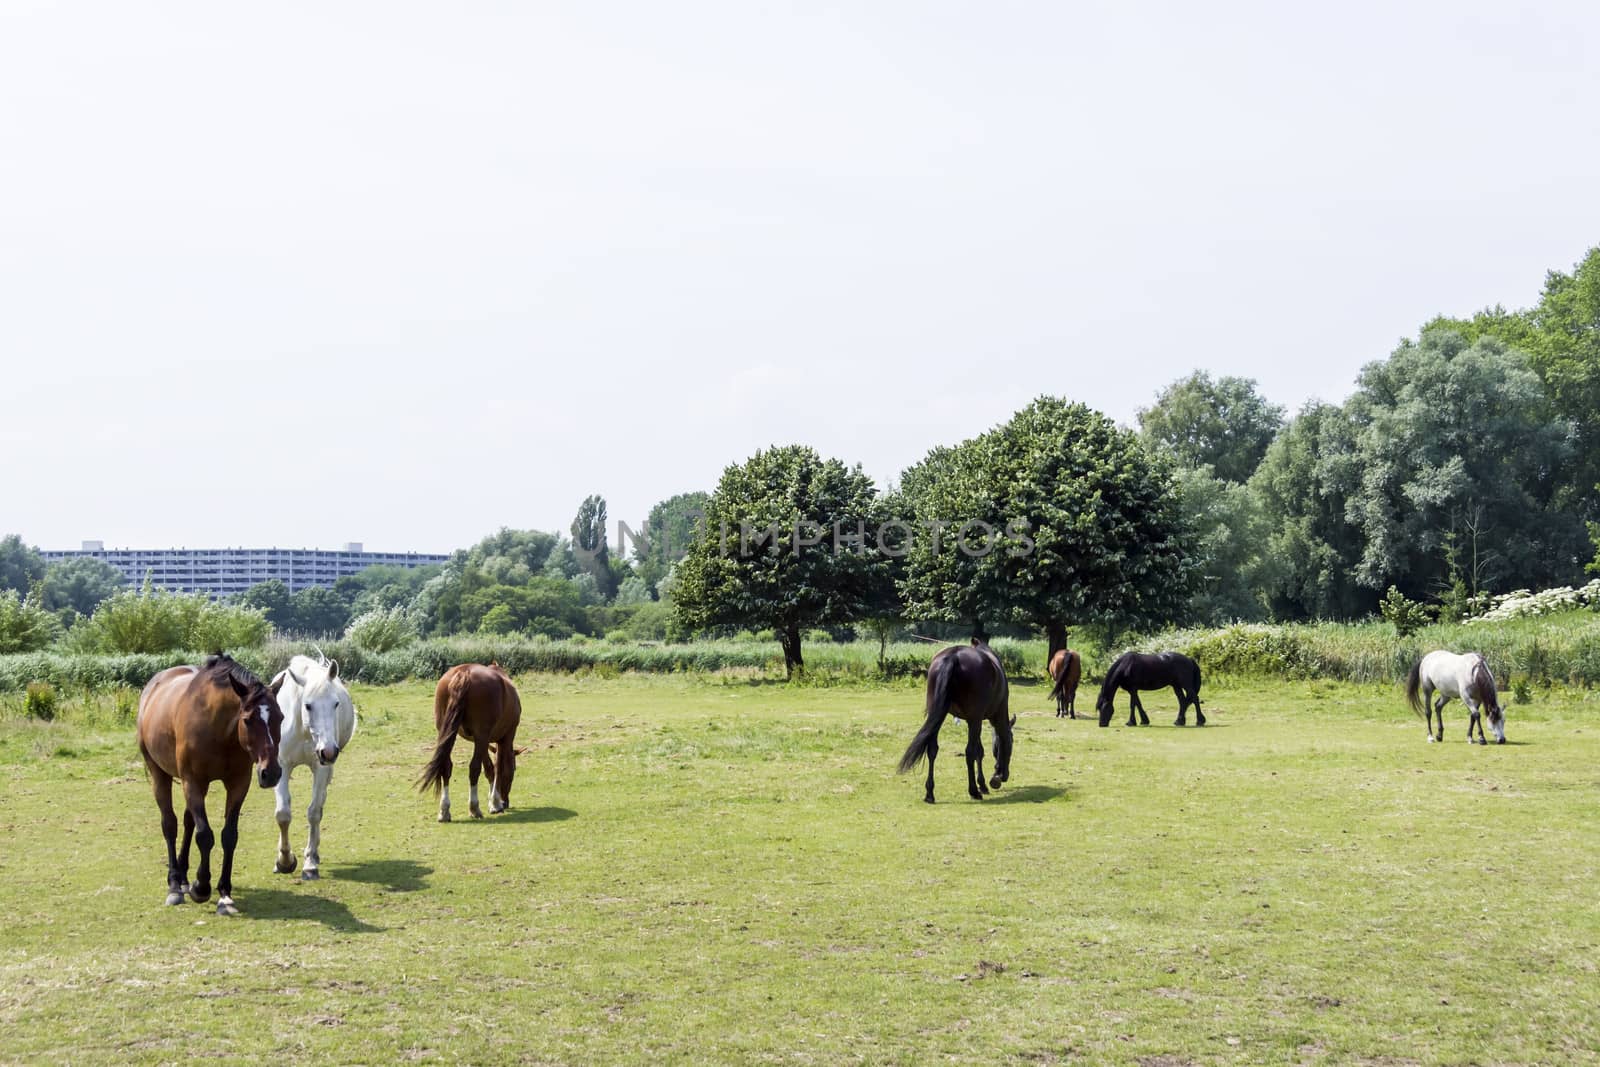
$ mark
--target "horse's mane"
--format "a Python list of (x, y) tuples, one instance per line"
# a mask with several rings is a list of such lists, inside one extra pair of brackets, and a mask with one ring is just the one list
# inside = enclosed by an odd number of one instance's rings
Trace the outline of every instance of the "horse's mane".
[(208, 676), (219, 684), (228, 684), (231, 679), (248, 689), (264, 686), (259, 678), (224, 652), (218, 651), (208, 656), (200, 667), (200, 673)]

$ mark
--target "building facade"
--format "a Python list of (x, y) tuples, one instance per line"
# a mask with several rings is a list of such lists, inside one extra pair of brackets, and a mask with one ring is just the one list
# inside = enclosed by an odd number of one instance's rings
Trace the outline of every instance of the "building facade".
[(215, 598), (231, 595), (273, 578), (281, 581), (293, 592), (313, 586), (332, 586), (336, 579), (381, 564), (408, 568), (446, 562), (448, 554), (366, 552), (360, 543), (348, 543), (341, 550), (257, 548), (185, 549), (106, 549), (100, 541), (85, 541), (79, 550), (41, 551), (46, 562), (86, 557), (100, 559), (119, 569), (131, 585), (140, 586), (148, 576), (154, 585), (172, 591), (205, 593)]

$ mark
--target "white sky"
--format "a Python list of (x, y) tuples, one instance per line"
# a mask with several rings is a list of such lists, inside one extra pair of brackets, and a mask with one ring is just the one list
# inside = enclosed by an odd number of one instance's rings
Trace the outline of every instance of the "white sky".
[(1159, 387), (1195, 368), (1254, 377), (1279, 404), (1345, 397), (1357, 371), (1436, 313), (1532, 304), (1548, 268), (1568, 269), (1600, 235), (1600, 4), (1392, 4), (712, 3), (43, 4), (0, 0), (0, 528), (41, 546), (306, 545), (449, 551), (504, 525), (565, 530), (583, 495), (598, 491), (633, 526), (660, 497), (714, 484), (722, 468), (769, 444), (802, 441), (889, 481), (932, 446), (979, 433), (1045, 391), (1082, 400), (1127, 424)]

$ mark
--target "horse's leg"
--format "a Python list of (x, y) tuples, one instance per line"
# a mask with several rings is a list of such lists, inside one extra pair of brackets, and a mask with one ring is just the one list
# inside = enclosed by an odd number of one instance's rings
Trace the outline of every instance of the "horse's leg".
[(217, 915), (229, 916), (239, 914), (232, 898), (231, 874), (238, 837), (238, 822), (241, 809), (250, 787), (251, 776), (247, 774), (233, 782), (227, 783), (224, 814), (224, 824), (221, 835), (222, 861), (218, 884), (219, 898), (217, 908)]
[(184, 875), (178, 864), (176, 841), (178, 820), (172, 802), (172, 778), (150, 760), (146, 759), (154, 796), (160, 812), (162, 830), (168, 858), (168, 893), (165, 902), (168, 906), (182, 904)]
[(1444, 737), (1443, 708), (1448, 703), (1449, 697), (1440, 692), (1434, 705), (1434, 709), (1437, 717), (1437, 733), (1436, 740), (1443, 743)]
[(1137, 696), (1135, 691), (1131, 689), (1123, 690), (1128, 693), (1129, 699), (1129, 709), (1127, 726), (1134, 727), (1138, 726), (1137, 717)]
[(930, 739), (926, 749), (926, 755), (928, 766), (926, 782), (925, 802), (929, 804), (935, 803), (934, 784), (934, 766), (938, 751), (938, 735), (936, 730), (934, 734)]
[[(1480, 716), (1480, 710), (1478, 706), (1467, 693), (1463, 692), (1461, 699), (1468, 712), (1468, 717), (1467, 733), (1469, 744), (1488, 743), (1484, 737)], [(1477, 732), (1477, 738), (1474, 737), (1474, 727)]]
[(1132, 705), (1136, 709), (1140, 719), (1140, 725), (1147, 726), (1151, 724), (1137, 692), (1137, 690), (1131, 691)]
[(318, 880), (320, 861), (320, 830), (327, 790), (333, 775), (333, 766), (319, 763), (313, 767), (312, 797), (307, 813), (309, 835), (304, 855), (303, 881)]
[(183, 825), (184, 829), (182, 845), (178, 856), (179, 870), (182, 880), (180, 884), (180, 892), (187, 893), (189, 889), (189, 882), (188, 878), (190, 849), (195, 827), (193, 815), (186, 805), (183, 815)]
[(1172, 687), (1179, 703), (1178, 714), (1175, 722), (1175, 726), (1184, 727), (1187, 725), (1186, 717), (1187, 705), (1187, 700), (1186, 695), (1181, 687), (1175, 683)]
[(480, 820), (483, 816), (479, 801), (478, 787), (479, 779), (487, 759), (488, 742), (480, 738), (474, 741), (474, 749), (469, 768), (469, 811), (472, 817)]
[(289, 842), (289, 829), (292, 819), (291, 796), (289, 786), (291, 768), (284, 766), (282, 775), (275, 789), (275, 817), (279, 832), (279, 848), (274, 870), (279, 874), (293, 873), (297, 862)]
[(496, 758), (494, 762), (493, 785), (491, 792), (491, 813), (500, 813), (509, 809), (509, 792), (515, 772), (515, 758), (514, 735), (502, 739), (497, 745)]
[(194, 826), (194, 841), (200, 852), (195, 878), (189, 889), (190, 898), (197, 903), (205, 902), (211, 894), (210, 869), (210, 857), (215, 838), (206, 815), (205, 802), (209, 782), (185, 779), (183, 783), (188, 815)]
[(968, 723), (969, 737), (965, 752), (969, 784), (969, 794), (973, 799), (982, 800), (987, 788), (982, 776), (981, 763), (984, 752), (981, 740), (982, 720), (975, 720)]

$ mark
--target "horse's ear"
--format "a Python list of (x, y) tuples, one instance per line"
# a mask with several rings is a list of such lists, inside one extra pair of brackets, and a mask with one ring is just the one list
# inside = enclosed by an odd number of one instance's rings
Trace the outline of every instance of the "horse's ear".
[(305, 688), (305, 680), (299, 676), (295, 675), (291, 669), (286, 668), (283, 673), (299, 687)]
[(328, 676), (330, 681), (336, 680), (338, 676), (338, 664), (337, 660), (331, 660), (328, 664)]
[(981, 644), (980, 640), (975, 636), (972, 636), (970, 640), (971, 645), (974, 647), (979, 647)]
[(228, 675), (228, 680), (231, 688), (241, 702), (247, 699), (251, 691), (240, 679), (230, 672)]
[(268, 686), (269, 691), (273, 694), (275, 698), (279, 695), (286, 676), (287, 672), (283, 671), (274, 676)]

